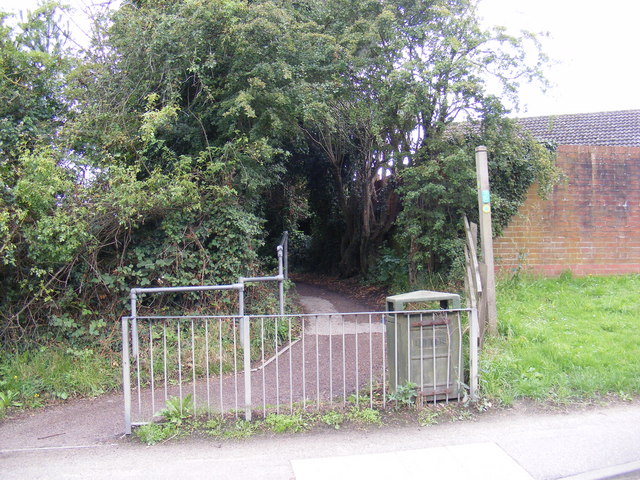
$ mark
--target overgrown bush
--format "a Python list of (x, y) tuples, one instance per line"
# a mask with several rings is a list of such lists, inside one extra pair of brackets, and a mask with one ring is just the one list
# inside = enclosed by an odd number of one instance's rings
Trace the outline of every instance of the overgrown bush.
[(126, 309), (128, 288), (133, 287), (231, 283), (241, 274), (250, 275), (260, 267), (256, 252), (260, 244), (261, 222), (257, 217), (243, 210), (233, 189), (218, 184), (214, 178), (204, 182), (191, 172), (192, 162), (183, 157), (171, 173), (153, 172), (145, 175), (139, 168), (114, 166), (104, 171), (96, 171), (93, 180), (82, 184), (72, 181), (73, 170), (56, 158), (56, 153), (49, 149), (19, 156), (12, 167), (0, 171), (5, 191), (0, 228), (7, 233), (2, 239), (0, 268), (3, 278), (1, 335), (5, 342), (50, 327), (50, 333), (80, 344), (110, 339), (113, 320)]

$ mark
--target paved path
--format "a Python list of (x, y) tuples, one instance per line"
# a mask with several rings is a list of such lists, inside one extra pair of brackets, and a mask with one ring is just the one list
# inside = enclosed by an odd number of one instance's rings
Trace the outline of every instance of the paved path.
[[(281, 355), (278, 362), (272, 362), (265, 368), (252, 373), (253, 403), (259, 411), (263, 404), (289, 403), (291, 397), (289, 367), (290, 353), (292, 365), (300, 365), (304, 357), (306, 363), (304, 388), (300, 377), (301, 371), (297, 370), (294, 378), (293, 401), (301, 401), (303, 392), (310, 403), (316, 403), (318, 391), (322, 399), (328, 399), (331, 391), (335, 398), (355, 390), (356, 383), (360, 389), (368, 381), (370, 369), (368, 336), (362, 332), (369, 329), (367, 318), (362, 318), (359, 324), (349, 321), (344, 324), (350, 333), (345, 336), (345, 340), (324, 334), (318, 320), (311, 319), (308, 323), (312, 334), (307, 333), (305, 342), (299, 342), (290, 350)], [(115, 442), (124, 431), (122, 394), (109, 394), (92, 399), (72, 400), (60, 405), (23, 413), (9, 421), (0, 421), (0, 449), (56, 448), (77, 445), (101, 445)], [(365, 311), (371, 308), (367, 305), (310, 285), (299, 286), (300, 297), (308, 308), (320, 312), (334, 313), (337, 306), (344, 311)], [(147, 420), (163, 406), (164, 391), (160, 386), (156, 392), (156, 403), (152, 409), (149, 390), (143, 392), (142, 413), (138, 414), (139, 420)], [(223, 409), (235, 408), (235, 378), (226, 375), (223, 379)], [(211, 400), (214, 406), (219, 406), (219, 378), (211, 380)], [(355, 359), (360, 358), (357, 381), (354, 369), (347, 369), (347, 376), (342, 375), (343, 350), (345, 354), (344, 361), (350, 366), (355, 364)], [(197, 385), (199, 406), (206, 401), (206, 382), (201, 382)], [(244, 392), (242, 376), (238, 381), (238, 404), (242, 405)], [(327, 369), (330, 345), (335, 370), (330, 377)], [(376, 343), (371, 351), (376, 359), (381, 359), (381, 341)], [(355, 356), (355, 331), (360, 333), (358, 341), (358, 357)], [(185, 382), (183, 389), (186, 395), (192, 391), (192, 384)], [(137, 412), (137, 400), (134, 395), (134, 417)], [(178, 387), (173, 387), (169, 395), (176, 395)], [(316, 351), (320, 352), (320, 362), (315, 361)], [(373, 336), (381, 339), (381, 334), (374, 331)], [(281, 381), (275, 383), (276, 370)], [(266, 385), (265, 393), (263, 398), (263, 377)]]
[[(505, 461), (514, 462), (536, 480), (549, 480), (578, 475), (574, 480), (591, 480), (604, 477), (601, 473), (612, 472), (620, 465), (627, 470), (640, 469), (640, 403), (630, 404), (561, 413), (530, 412), (523, 408), (496, 412), (481, 416), (477, 421), (451, 423), (421, 428), (417, 427), (327, 431), (304, 434), (254, 438), (236, 442), (217, 442), (210, 440), (190, 440), (148, 447), (129, 441), (113, 439), (112, 444), (90, 445), (68, 448), (11, 450), (0, 446), (0, 477), (4, 479), (49, 478), (83, 478), (102, 479), (125, 478), (188, 479), (197, 478), (232, 479), (295, 479), (294, 464), (303, 460), (369, 455), (373, 458), (392, 452), (462, 446), (472, 449), (474, 444), (493, 444), (491, 459), (495, 460), (496, 479)], [(436, 478), (431, 475), (448, 467), (446, 463), (427, 455), (414, 461), (430, 459), (436, 463), (423, 463), (424, 474), (421, 478)], [(471, 454), (467, 460), (458, 460), (458, 466), (473, 472), (474, 464)], [(488, 478), (469, 476), (446, 476), (447, 480)], [(362, 478), (359, 471), (349, 473), (349, 478)], [(640, 471), (624, 478), (640, 478)], [(381, 477), (371, 476), (366, 480), (376, 480)]]
[[(382, 384), (384, 377), (384, 327), (379, 314), (361, 315), (345, 315), (344, 312), (360, 312), (368, 310), (368, 306), (350, 300), (345, 301), (338, 295), (325, 292), (311, 285), (298, 285), (299, 298), (305, 313), (318, 315), (305, 317), (300, 324), (301, 329), (291, 345), (281, 346), (277, 355), (265, 359), (263, 364), (254, 363), (251, 375), (251, 405), (255, 415), (263, 416), (271, 411), (288, 412), (295, 408), (319, 408), (345, 403), (348, 397), (358, 391), (372, 389), (374, 384)], [(242, 353), (238, 340), (237, 374), (213, 375), (193, 381), (192, 362), (183, 360), (182, 379), (180, 386), (156, 380), (155, 388), (136, 388), (135, 379), (132, 379), (132, 419), (134, 423), (151, 421), (154, 413), (164, 408), (165, 398), (174, 396), (184, 397), (190, 394), (198, 407), (206, 406), (207, 410), (221, 412), (244, 411), (245, 395)], [(217, 323), (208, 326), (213, 335), (210, 349), (215, 355), (217, 347)], [(146, 340), (148, 326), (140, 320), (139, 328)], [(254, 319), (252, 325), (254, 332), (262, 327), (260, 319)], [(153, 350), (157, 356), (163, 342), (158, 341)], [(339, 304), (343, 313), (339, 314), (334, 304)], [(145, 344), (141, 351), (149, 352), (149, 345)], [(184, 348), (189, 346), (188, 331)], [(136, 371), (135, 363), (132, 359), (132, 371)], [(286, 324), (291, 318), (278, 321)], [(143, 359), (140, 363), (144, 366), (149, 363)], [(202, 358), (200, 368), (205, 370)], [(320, 297), (330, 295), (329, 299)], [(229, 328), (229, 321), (224, 327)]]

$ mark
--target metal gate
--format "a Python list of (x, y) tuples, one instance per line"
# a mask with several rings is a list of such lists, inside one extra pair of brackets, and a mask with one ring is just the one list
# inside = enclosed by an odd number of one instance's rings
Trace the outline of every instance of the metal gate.
[[(475, 309), (430, 310), (405, 312), (370, 312), (352, 313), (284, 314), (284, 283), (288, 276), (287, 253), (288, 236), (286, 231), (277, 247), (278, 274), (270, 277), (241, 277), (236, 284), (210, 286), (139, 288), (130, 289), (131, 315), (122, 319), (122, 355), (125, 433), (130, 434), (132, 426), (148, 423), (173, 398), (177, 398), (181, 409), (187, 401), (192, 412), (205, 415), (230, 414), (250, 420), (255, 415), (265, 416), (272, 412), (332, 408), (352, 401), (387, 406), (389, 379), (394, 382), (392, 390), (397, 391), (399, 378), (419, 379), (419, 389), (424, 398), (451, 400), (459, 400), (464, 378), (462, 352), (463, 325), (469, 325), (474, 339), (477, 331), (477, 313)], [(237, 291), (238, 314), (223, 316), (190, 315), (138, 316), (138, 300), (140, 295)], [(278, 282), (279, 315), (245, 315), (245, 287), (255, 282)], [(385, 318), (396, 320), (398, 315), (417, 319), (410, 324), (420, 325), (418, 344), (401, 346), (394, 342), (393, 371), (389, 372), (386, 351), (388, 347)], [(477, 339), (469, 342), (471, 372), (477, 371)], [(394, 321), (390, 339), (411, 342), (410, 335), (399, 335), (398, 322)], [(409, 371), (400, 373), (397, 355), (399, 351), (406, 352)], [(420, 374), (410, 371), (415, 362), (418, 357)], [(424, 369), (423, 358), (432, 362)], [(448, 317), (448, 322), (439, 321), (443, 314)], [(438, 375), (437, 371), (445, 371), (445, 379)], [(446, 362), (446, 368), (437, 368), (441, 362)], [(475, 395), (473, 378), (471, 396)]]
[[(464, 380), (462, 353), (462, 330), (473, 312), (469, 309), (402, 312), (377, 312), (250, 316), (163, 316), (122, 318), (124, 404), (126, 433), (131, 433), (131, 426), (148, 423), (170, 398), (188, 399), (194, 412), (204, 415), (229, 414), (246, 418), (300, 410), (332, 408), (343, 406), (350, 402), (387, 406), (390, 379), (402, 378), (397, 370), (402, 362), (392, 361), (391, 370), (386, 357), (387, 337), (385, 318), (408, 314), (421, 326), (421, 338), (430, 340), (394, 350), (406, 352), (413, 357), (431, 359), (430, 367), (410, 374), (407, 378), (420, 378), (419, 392), (427, 399), (459, 400)], [(456, 387), (449, 390), (440, 388), (443, 378), (437, 378), (438, 362), (446, 362), (446, 382)], [(457, 344), (457, 349), (445, 348), (443, 356), (441, 344)], [(441, 320), (443, 313), (451, 319), (443, 328)], [(396, 331), (391, 334), (396, 340), (403, 337)], [(460, 358), (451, 358), (451, 351), (457, 351)], [(407, 365), (416, 365), (409, 357)], [(391, 385), (394, 392), (399, 385)]]

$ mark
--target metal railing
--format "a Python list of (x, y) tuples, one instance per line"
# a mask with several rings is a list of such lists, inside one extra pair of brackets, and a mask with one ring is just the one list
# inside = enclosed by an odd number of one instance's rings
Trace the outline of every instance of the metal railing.
[(474, 311), (469, 308), (443, 311), (377, 312), (250, 316), (134, 316), (122, 318), (123, 374), (126, 433), (131, 433), (131, 426), (150, 422), (172, 396), (184, 400), (190, 396), (191, 408), (200, 414), (215, 415), (222, 414), (243, 415), (245, 419), (286, 411), (345, 407), (350, 400), (373, 407), (374, 403), (386, 406), (390, 399), (389, 395), (407, 382), (415, 383), (422, 399), (447, 401), (460, 399), (464, 382), (462, 343), (463, 319), (472, 320)]
[(237, 283), (226, 285), (214, 285), (192, 286), (137, 288), (130, 289), (130, 307), (132, 322), (131, 326), (133, 334), (132, 338), (133, 342), (133, 353), (135, 354), (137, 350), (137, 320), (138, 295), (143, 294), (213, 291), (234, 290), (238, 291), (238, 316), (242, 317), (245, 313), (245, 308), (244, 293), (246, 284), (264, 282), (278, 282), (279, 292), (279, 311), (280, 315), (284, 315), (285, 305), (285, 296), (284, 283), (288, 278), (288, 232), (284, 231), (280, 241), (276, 248), (278, 263), (278, 275), (273, 276), (255, 277), (240, 277)]

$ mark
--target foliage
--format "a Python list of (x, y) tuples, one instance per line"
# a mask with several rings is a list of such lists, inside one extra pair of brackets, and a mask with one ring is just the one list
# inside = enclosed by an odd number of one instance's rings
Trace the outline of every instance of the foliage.
[(640, 275), (614, 277), (590, 277), (573, 278), (570, 274), (557, 278), (544, 279), (522, 276), (498, 282), (498, 300), (499, 336), (488, 340), (481, 363), (481, 391), (484, 396), (508, 405), (518, 398), (528, 398), (566, 402), (578, 398), (585, 398), (624, 393), (640, 393), (638, 362), (640, 340), (638, 336), (638, 298), (635, 294), (640, 286)]
[(268, 414), (263, 423), (269, 428), (276, 433), (295, 433), (303, 431), (309, 428), (309, 423), (302, 414), (294, 414), (290, 415), (280, 414)]
[(379, 411), (371, 408), (366, 408), (360, 409), (354, 406), (349, 411), (347, 414), (347, 418), (351, 421), (357, 424), (368, 425), (379, 425), (382, 423)]
[(191, 394), (190, 394), (183, 398), (177, 397), (171, 397), (167, 400), (164, 408), (157, 413), (157, 415), (163, 417), (166, 422), (177, 425), (181, 425), (183, 421), (193, 416), (195, 412), (194, 409), (193, 398)]
[(192, 395), (190, 394), (183, 398), (177, 397), (172, 397), (168, 398), (163, 409), (156, 413), (155, 415), (163, 418), (164, 422), (160, 423), (151, 422), (137, 428), (134, 432), (137, 437), (144, 443), (148, 445), (153, 445), (174, 437), (185, 432), (181, 428), (186, 421), (193, 418), (195, 413)]
[(256, 432), (260, 425), (260, 422), (248, 422), (248, 421), (239, 419), (232, 423), (230, 428), (225, 429), (222, 436), (225, 438), (234, 439), (239, 439), (246, 438), (252, 436)]
[[(165, 137), (174, 128), (180, 129), (185, 107), (172, 101), (166, 104), (152, 89), (142, 95), (139, 109), (125, 110), (126, 143), (117, 127), (117, 118), (109, 119), (109, 128), (96, 129), (96, 121), (107, 117), (98, 116), (93, 106), (105, 107), (105, 102), (122, 107), (106, 96), (94, 97), (92, 88), (104, 80), (116, 86), (115, 76), (88, 78), (88, 70), (101, 65), (87, 63), (70, 72), (59, 69), (50, 74), (47, 66), (32, 71), (32, 81), (42, 81), (50, 90), (31, 89), (36, 100), (45, 105), (45, 97), (57, 99), (56, 107), (70, 109), (61, 92), (65, 72), (70, 81), (67, 95), (74, 95), (75, 120), (66, 123), (57, 138), (48, 137), (43, 126), (31, 139), (11, 146), (12, 161), (0, 167), (0, 233), (0, 275), (2, 279), (0, 337), (5, 344), (44, 333), (81, 347), (99, 342), (110, 343), (114, 337), (111, 323), (104, 319), (122, 314), (129, 287), (231, 283), (240, 275), (252, 276), (260, 266), (258, 256), (262, 235), (262, 221), (250, 200), (260, 198), (260, 190), (271, 181), (264, 171), (275, 150), (262, 140), (250, 141), (242, 135), (219, 147), (203, 142), (194, 149), (179, 148)], [(19, 44), (25, 35), (14, 35), (17, 40), (5, 42), (2, 52), (15, 48), (9, 55), (25, 62), (48, 55), (60, 65), (67, 65), (59, 47), (53, 48), (55, 24), (51, 13), (46, 21), (22, 26), (30, 43)], [(42, 117), (48, 118), (52, 129), (58, 128), (65, 114), (49, 105)], [(50, 52), (34, 51), (47, 41), (51, 45)], [(18, 126), (31, 121), (7, 115)], [(19, 87), (18, 76), (6, 89)], [(1, 33), (10, 38), (11, 31), (6, 27)], [(53, 84), (48, 75), (60, 82)], [(118, 138), (118, 144), (106, 137)], [(97, 133), (104, 132), (98, 143)]]
[(341, 425), (345, 420), (345, 415), (339, 412), (335, 411), (330, 411), (321, 416), (321, 421), (326, 424), (336, 429), (340, 429)]
[(216, 416), (209, 419), (204, 423), (204, 431), (209, 435), (215, 437), (221, 436), (223, 434), (225, 425), (224, 418), (221, 416)]
[(395, 408), (408, 407), (413, 407), (416, 405), (417, 393), (417, 385), (412, 382), (408, 381), (404, 384), (397, 386), (396, 391), (389, 394), (389, 400), (395, 403)]
[[(336, 269), (345, 276), (366, 272), (375, 264), (374, 275), (381, 281), (393, 280), (405, 266), (413, 282), (418, 273), (446, 270), (460, 258), (460, 216), (473, 210), (473, 181), (470, 150), (480, 139), (495, 153), (491, 170), (496, 182), (494, 209), (500, 226), (515, 212), (529, 184), (537, 178), (544, 187), (554, 183), (550, 156), (504, 121), (499, 100), (486, 94), (483, 72), (492, 71), (510, 92), (516, 92), (519, 77), (540, 78), (539, 63), (526, 64), (521, 54), (534, 37), (511, 38), (500, 31), (483, 31), (470, 0), (436, 0), (426, 5), (415, 0), (295, 2), (215, 0), (159, 2), (125, 1), (109, 20), (97, 19), (94, 43), (81, 57), (68, 54), (54, 4), (47, 4), (13, 29), (3, 20), (0, 30), (0, 158), (0, 303), (0, 339), (5, 346), (36, 337), (69, 342), (73, 348), (116, 346), (115, 324), (109, 320), (126, 312), (127, 289), (134, 287), (232, 283), (239, 276), (252, 276), (273, 266), (264, 260), (284, 228), (290, 230), (293, 249), (317, 268)], [(164, 296), (146, 307), (165, 311), (172, 308), (195, 311), (206, 306), (201, 296)], [(452, 137), (450, 125), (461, 111), (479, 119), (479, 129)], [(211, 308), (225, 314), (235, 305), (221, 300)], [(385, 243), (379, 262), (372, 263)]]
[(402, 174), (403, 182), (401, 189), (405, 206), (398, 219), (397, 237), (403, 249), (408, 250), (408, 272), (410, 283), (415, 284), (422, 269), (428, 272), (447, 270), (453, 259), (462, 257), (464, 243), (461, 237), (460, 227), (464, 213), (473, 211), (475, 192), (475, 173), (471, 165), (470, 156), (462, 151), (407, 170)]
[(439, 418), (441, 414), (439, 411), (427, 408), (426, 408), (419, 411), (418, 418), (418, 422), (420, 426), (424, 427), (434, 425), (439, 423)]
[(5, 410), (12, 407), (21, 407), (22, 403), (17, 400), (19, 397), (19, 392), (12, 390), (4, 390), (0, 392), (0, 416), (4, 415)]
[(0, 14), (0, 158), (9, 164), (22, 150), (51, 142), (69, 115), (69, 107), (64, 98), (64, 75), (71, 69), (73, 61), (66, 53), (64, 47), (65, 33), (60, 27), (58, 21), (58, 6), (52, 2), (48, 2), (27, 15), (25, 21), (12, 22), (8, 14)]
[[(498, 99), (485, 94), (483, 72), (492, 71), (508, 92), (516, 92), (519, 78), (541, 78), (539, 67), (545, 56), (540, 55), (532, 66), (522, 62), (526, 42), (538, 46), (534, 36), (510, 37), (500, 30), (484, 32), (479, 26), (472, 4), (466, 0), (432, 2), (426, 9), (421, 2), (344, 2), (339, 0), (282, 4), (266, 0), (250, 3), (209, 0), (205, 2), (129, 3), (115, 14), (108, 42), (96, 57), (96, 80), (81, 89), (87, 96), (86, 114), (77, 128), (88, 126), (93, 137), (96, 123), (116, 123), (100, 140), (123, 159), (163, 167), (166, 155), (196, 155), (215, 146), (224, 150), (227, 162), (242, 166), (244, 205), (270, 219), (271, 226), (295, 231), (300, 224), (311, 237), (312, 247), (323, 260), (335, 258), (342, 275), (366, 272), (379, 246), (390, 234), (400, 210), (400, 185), (402, 170), (424, 164), (429, 184), (421, 196), (428, 197), (434, 189), (445, 190), (430, 202), (440, 213), (426, 220), (435, 226), (429, 240), (415, 243), (414, 263), (447, 265), (460, 246), (455, 243), (432, 249), (439, 240), (455, 238), (458, 231), (447, 231), (449, 217), (469, 209), (469, 198), (453, 188), (446, 190), (439, 166), (453, 155), (460, 161), (462, 154), (451, 150), (446, 139), (447, 126), (463, 111), (480, 115), (486, 124), (503, 114)], [(135, 125), (142, 121), (156, 133), (140, 136), (148, 144), (131, 157)], [(257, 163), (237, 150), (238, 143), (262, 153)], [(476, 182), (464, 175), (456, 178), (468, 193)], [(421, 219), (408, 215), (406, 221), (413, 229)], [(86, 142), (86, 129), (78, 136)], [(509, 140), (511, 132), (500, 137)]]
[[(407, 259), (387, 246), (383, 246), (378, 252), (377, 257), (371, 266), (366, 276), (366, 280), (374, 284), (389, 286), (394, 291), (397, 285), (408, 285), (407, 279), (408, 265)], [(397, 290), (402, 291), (407, 289), (401, 287)]]
[[(403, 239), (408, 236), (410, 241), (402, 244), (402, 255), (408, 252), (412, 261), (429, 269), (448, 267), (452, 256), (460, 250), (456, 243), (462, 213), (472, 211), (470, 202), (475, 182), (466, 164), (473, 156), (451, 147), (448, 137), (451, 123), (463, 112), (482, 119), (484, 125), (504, 113), (498, 99), (485, 93), (486, 71), (493, 72), (508, 92), (516, 92), (519, 77), (540, 78), (539, 63), (527, 65), (522, 61), (525, 42), (536, 44), (535, 37), (511, 38), (502, 31), (485, 31), (480, 28), (472, 3), (462, 0), (452, 2), (431, 2), (427, 7), (421, 2), (324, 2), (322, 22), (334, 36), (335, 60), (324, 69), (325, 75), (310, 82), (308, 88), (313, 101), (304, 113), (303, 130), (310, 141), (309, 184), (318, 199), (311, 204), (315, 214), (321, 216), (324, 227), (315, 225), (316, 244), (326, 252), (339, 250), (338, 270), (345, 276), (367, 272), (371, 259), (395, 225)], [(402, 206), (407, 211), (403, 222), (395, 223)], [(427, 233), (409, 232), (420, 228), (425, 221)], [(339, 246), (331, 239), (337, 235), (340, 240)], [(423, 190), (408, 198), (421, 185)]]
[(242, 211), (232, 190), (225, 188), (202, 187), (191, 171), (192, 162), (184, 158), (169, 175), (156, 170), (141, 180), (140, 168), (114, 166), (101, 173), (88, 185), (77, 185), (69, 179), (69, 169), (56, 163), (50, 150), (17, 158), (18, 167), (3, 178), (13, 201), (4, 203), (3, 228), (11, 233), (2, 240), (2, 268), (6, 287), (2, 296), (8, 307), (2, 313), (5, 339), (31, 325), (40, 325), (47, 315), (51, 326), (58, 327), (57, 334), (76, 341), (94, 341), (108, 338), (110, 334), (103, 316), (119, 312), (126, 303), (126, 291), (132, 286), (231, 283), (240, 272), (249, 273), (257, 262), (256, 250), (260, 224), (257, 218)]
[[(143, 442), (151, 445), (182, 436), (202, 433), (220, 440), (237, 440), (267, 433), (303, 433), (318, 427), (322, 424), (338, 429), (344, 426), (349, 427), (378, 426), (383, 424), (382, 416), (387, 414), (390, 421), (397, 421), (397, 414), (369, 408), (359, 409), (355, 406), (345, 413), (337, 410), (331, 410), (320, 413), (299, 412), (290, 415), (270, 413), (266, 418), (249, 421), (230, 415), (209, 415), (205, 418), (194, 417), (187, 419), (182, 423), (150, 423), (137, 428), (134, 432), (137, 438)], [(403, 421), (411, 420), (422, 426), (428, 426), (440, 423), (470, 420), (474, 418), (474, 413), (462, 405), (446, 404), (440, 404), (413, 410), (402, 416)]]
[(428, 273), (444, 271), (449, 271), (454, 281), (463, 268), (464, 229), (462, 220), (465, 213), (471, 220), (478, 221), (474, 147), (485, 144), (489, 152), (493, 230), (498, 235), (524, 202), (529, 187), (537, 180), (541, 194), (545, 194), (559, 181), (559, 174), (553, 164), (554, 150), (538, 144), (511, 120), (487, 115), (481, 127), (470, 123), (466, 128), (460, 127), (458, 132), (443, 149), (443, 154), (437, 158), (402, 172), (402, 184), (400, 188), (404, 207), (398, 218), (396, 238), (402, 249), (409, 252), (409, 281), (415, 285), (421, 271)]
[[(50, 2), (27, 15), (26, 20), (13, 23), (6, 14), (0, 17), (0, 279), (0, 302), (1, 308), (0, 334), (3, 338), (7, 328), (16, 328), (15, 322), (6, 321), (8, 311), (14, 307), (19, 310), (28, 309), (16, 302), (13, 293), (23, 290), (27, 298), (34, 284), (46, 285), (47, 268), (33, 268), (31, 279), (24, 278), (22, 261), (25, 257), (49, 265), (59, 257), (65, 261), (82, 237), (82, 224), (66, 223), (64, 200), (60, 193), (73, 185), (73, 172), (61, 172), (56, 167), (56, 161), (35, 152), (53, 141), (69, 115), (69, 107), (64, 98), (64, 75), (70, 71), (73, 62), (64, 52), (64, 33), (56, 22), (57, 6)], [(51, 206), (60, 204), (57, 214), (50, 214)], [(34, 246), (28, 254), (25, 242), (29, 242)]]
[(370, 398), (367, 394), (359, 393), (353, 393), (347, 397), (347, 402), (352, 405), (358, 407), (361, 405), (359, 404), (365, 404), (370, 403)]
[(153, 423), (150, 423), (140, 426), (135, 429), (134, 433), (139, 440), (150, 446), (170, 439), (178, 435), (179, 431), (178, 425), (174, 423), (161, 424)]

